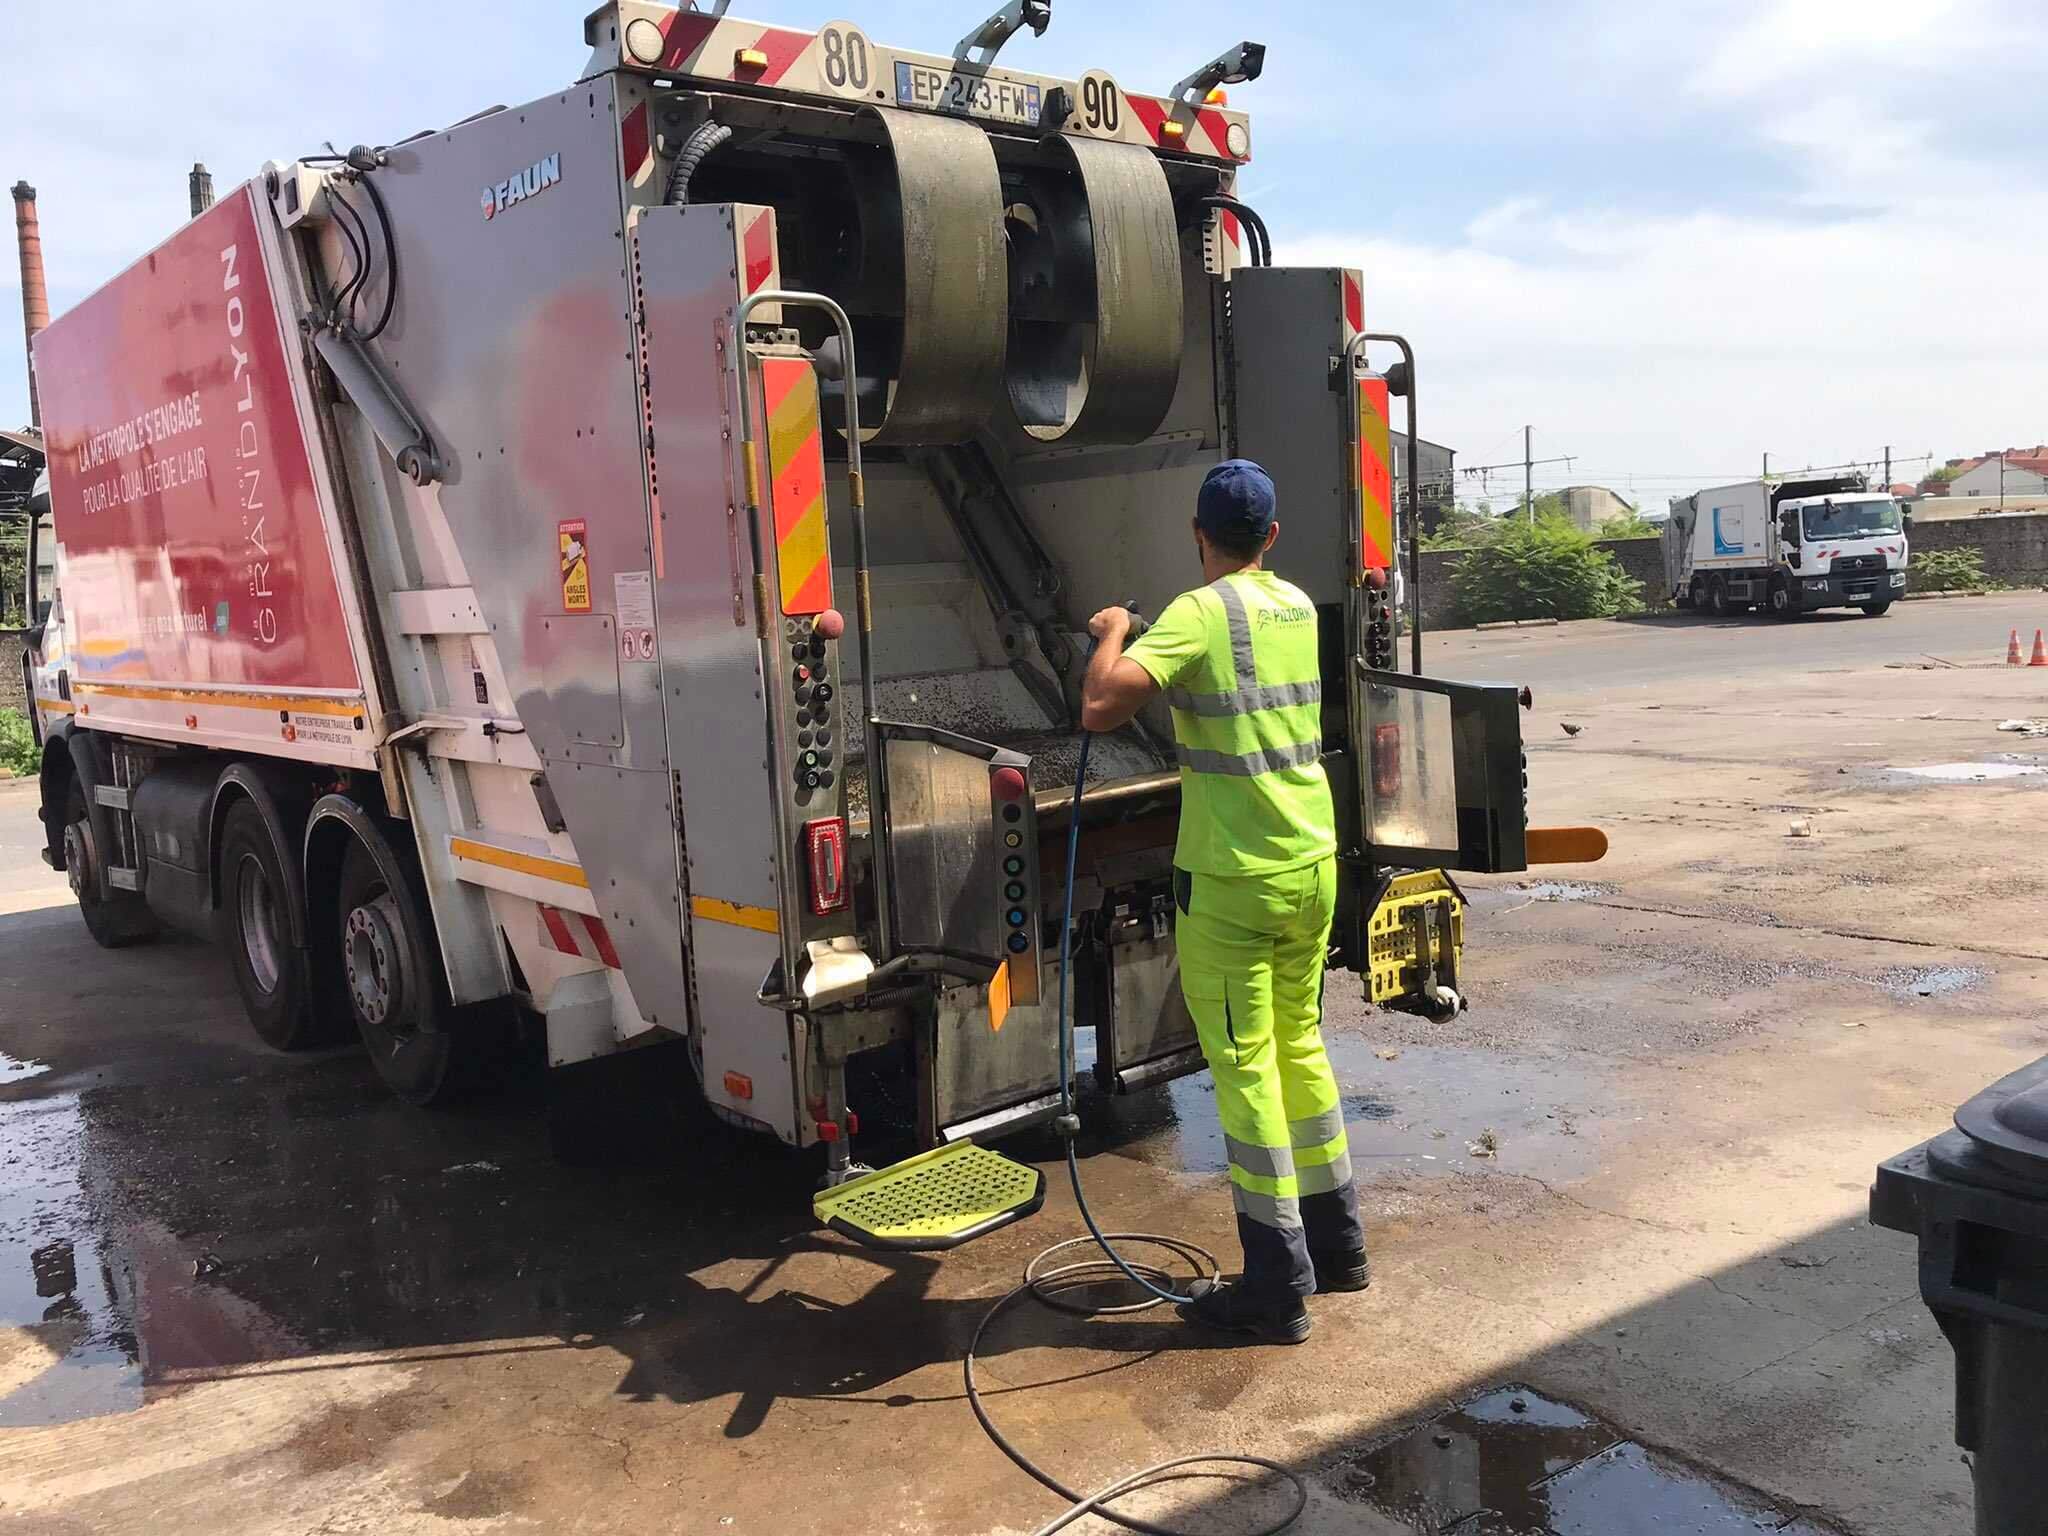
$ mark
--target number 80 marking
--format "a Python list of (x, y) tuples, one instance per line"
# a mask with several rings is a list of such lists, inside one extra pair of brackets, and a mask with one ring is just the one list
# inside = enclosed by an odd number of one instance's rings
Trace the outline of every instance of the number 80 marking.
[(826, 83), (833, 88), (865, 92), (869, 86), (871, 73), (868, 43), (864, 35), (856, 29), (828, 26), (818, 34), (823, 56), (823, 72)]

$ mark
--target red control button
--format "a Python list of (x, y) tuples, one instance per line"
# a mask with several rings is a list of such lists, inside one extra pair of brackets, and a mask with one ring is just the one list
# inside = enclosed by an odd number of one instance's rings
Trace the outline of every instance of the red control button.
[(997, 801), (1012, 802), (1022, 800), (1028, 791), (1028, 784), (1022, 772), (1014, 767), (999, 767), (990, 774), (991, 793)]

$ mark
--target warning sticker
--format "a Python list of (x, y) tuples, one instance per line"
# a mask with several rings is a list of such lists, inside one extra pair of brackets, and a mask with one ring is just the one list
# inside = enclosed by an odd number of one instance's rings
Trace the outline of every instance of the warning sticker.
[(563, 607), (565, 612), (589, 612), (591, 608), (590, 574), (586, 539), (587, 525), (584, 519), (563, 520), (558, 523), (559, 557)]
[(616, 619), (622, 629), (653, 629), (655, 622), (651, 572), (644, 570), (616, 572), (613, 577)]
[(619, 639), (620, 660), (626, 662), (654, 662), (658, 656), (654, 630), (645, 628), (637, 629), (622, 628), (618, 631)]

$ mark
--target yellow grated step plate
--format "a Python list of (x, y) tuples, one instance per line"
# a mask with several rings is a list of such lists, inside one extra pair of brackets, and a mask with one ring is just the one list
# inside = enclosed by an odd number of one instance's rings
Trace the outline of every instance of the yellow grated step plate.
[(816, 1195), (812, 1204), (817, 1220), (864, 1246), (897, 1250), (947, 1250), (1037, 1212), (1044, 1200), (1045, 1184), (1043, 1173), (967, 1141), (931, 1150), (884, 1169), (862, 1175)]

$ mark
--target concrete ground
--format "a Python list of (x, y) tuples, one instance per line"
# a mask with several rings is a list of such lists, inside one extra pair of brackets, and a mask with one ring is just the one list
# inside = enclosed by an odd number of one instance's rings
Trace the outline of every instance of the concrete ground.
[[(1955, 1103), (2048, 1048), (2048, 878), (2033, 852), (2048, 821), (2048, 774), (1913, 776), (1928, 764), (2048, 769), (2048, 755), (1995, 722), (2048, 712), (2048, 673), (1998, 667), (2007, 627), (2048, 624), (2048, 597), (1903, 604), (1883, 619), (1595, 624), (1431, 637), (1434, 667), (1534, 684), (1527, 730), (1535, 820), (1608, 829), (1605, 863), (1469, 881), (1468, 1014), (1448, 1026), (1371, 1012), (1333, 985), (1329, 1017), (1375, 1251), (1372, 1291), (1314, 1302), (1315, 1336), (1302, 1349), (1227, 1348), (1157, 1313), (1082, 1322), (1021, 1305), (990, 1329), (982, 1371), (991, 1413), (1026, 1451), (1081, 1488), (1153, 1459), (1211, 1448), (1255, 1451), (1302, 1469), (1312, 1490), (1302, 1532), (1438, 1530), (1434, 1517), (1397, 1517), (1377, 1445), (1447, 1406), (1508, 1382), (1579, 1407), (1639, 1444), (1745, 1486), (1764, 1524), (1898, 1536), (1967, 1529), (1970, 1477), (1952, 1441), (1950, 1353), (1917, 1298), (1912, 1242), (1866, 1223), (1873, 1165), (1944, 1127)], [(30, 860), (31, 795), (0, 789), (0, 1532), (1031, 1531), (1060, 1507), (984, 1441), (961, 1399), (960, 1358), (971, 1331), (1035, 1250), (1082, 1229), (1058, 1166), (1041, 1216), (948, 1256), (884, 1257), (809, 1229), (806, 1162), (685, 1122), (670, 1157), (639, 1170), (572, 1170), (550, 1160), (538, 1092), (524, 1079), (462, 1112), (424, 1115), (387, 1100), (358, 1053), (270, 1054), (243, 1024), (221, 958), (193, 944), (111, 953), (92, 947), (58, 879)], [(1090, 1112), (1085, 1178), (1103, 1222), (1232, 1247), (1212, 1098), (1196, 1079)], [(1272, 1492), (1202, 1479), (1147, 1495), (1143, 1507), (1222, 1534), (1277, 1506)], [(1551, 1503), (1544, 1530), (1658, 1530), (1620, 1505), (1574, 1525)]]

